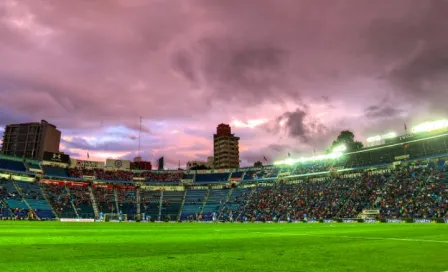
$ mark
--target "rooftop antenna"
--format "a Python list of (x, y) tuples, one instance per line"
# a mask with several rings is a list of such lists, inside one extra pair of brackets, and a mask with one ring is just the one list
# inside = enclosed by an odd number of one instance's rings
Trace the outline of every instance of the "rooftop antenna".
[(139, 157), (140, 151), (141, 142), (141, 138), (142, 122), (142, 117), (140, 117), (140, 124), (139, 131), (138, 144), (138, 148), (137, 157)]

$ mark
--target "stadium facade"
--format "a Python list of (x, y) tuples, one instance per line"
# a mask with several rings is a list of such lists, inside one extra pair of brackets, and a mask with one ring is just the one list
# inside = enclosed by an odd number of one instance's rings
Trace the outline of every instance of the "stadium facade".
[(302, 158), (296, 162), (286, 161), (282, 164), (259, 167), (180, 171), (152, 171), (131, 169), (129, 160), (108, 160), (104, 162), (85, 161), (47, 154), (43, 160), (25, 159), (7, 155), (0, 156), (0, 206), (2, 218), (27, 218), (31, 215), (41, 219), (98, 219), (101, 214), (107, 214), (111, 218), (122, 212), (128, 219), (137, 220), (150, 218), (155, 221), (198, 220), (209, 221), (213, 212), (217, 213), (220, 220), (255, 221), (297, 221), (378, 219), (395, 221), (408, 220), (422, 221), (441, 220), (446, 223), (448, 216), (448, 132), (444, 129), (421, 131), (397, 137), (384, 144), (337, 156), (322, 156), (310, 158)]

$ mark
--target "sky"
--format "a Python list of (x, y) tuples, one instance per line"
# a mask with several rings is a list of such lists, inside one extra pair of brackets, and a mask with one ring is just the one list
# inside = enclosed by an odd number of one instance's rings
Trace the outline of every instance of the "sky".
[[(404, 124), (410, 127), (421, 122), (445, 118), (448, 114), (448, 16), (448, 0), (343, 0), (337, 1), (315, 0), (87, 0), (70, 1), (50, 0), (2, 0), (0, 4), (0, 126), (10, 123), (46, 120), (56, 125), (62, 132), (61, 150), (79, 159), (104, 160), (108, 158), (132, 159), (138, 154), (151, 162), (164, 155), (167, 167), (185, 166), (188, 160), (204, 160), (213, 153), (213, 134), (220, 123), (230, 123), (233, 133), (240, 137), (241, 165), (250, 165), (264, 157), (271, 161), (283, 158), (288, 155), (304, 157), (325, 151), (341, 130), (351, 129), (362, 142), (369, 136), (390, 132), (404, 133)], [(143, 119), (138, 153), (140, 116)]]

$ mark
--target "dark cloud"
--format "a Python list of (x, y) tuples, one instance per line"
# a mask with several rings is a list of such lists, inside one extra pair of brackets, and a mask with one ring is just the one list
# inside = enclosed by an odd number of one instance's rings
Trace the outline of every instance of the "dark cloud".
[(366, 42), (370, 44), (370, 49), (375, 55), (378, 62), (382, 62), (387, 68), (382, 75), (382, 79), (390, 83), (395, 91), (404, 96), (408, 97), (414, 103), (427, 104), (428, 102), (431, 109), (436, 111), (440, 110), (447, 113), (445, 105), (448, 92), (448, 80), (445, 76), (448, 72), (448, 37), (442, 33), (448, 33), (448, 21), (446, 17), (448, 10), (448, 1), (436, 1), (409, 1), (411, 5), (407, 7), (408, 13), (403, 17), (385, 18), (374, 21), (366, 32), (368, 34)]
[(375, 106), (370, 106), (364, 110), (366, 118), (379, 118), (381, 119), (396, 118), (401, 114), (405, 112), (404, 110), (396, 108), (393, 107), (388, 105), (384, 105), (380, 106), (374, 105)]
[[(334, 132), (333, 123), (358, 132), (365, 128), (363, 123), (368, 123), (370, 128), (381, 130), (387, 125), (402, 125), (401, 116), (425, 118), (447, 115), (448, 73), (448, 1), (434, 0), (357, 0), (333, 1), (330, 8), (327, 1), (309, 0), (263, 0), (117, 1), (95, 1), (11, 0), (0, 2), (0, 124), (46, 119), (68, 133), (74, 132), (78, 136), (105, 133), (98, 129), (104, 121), (104, 127), (121, 125), (133, 130), (132, 135), (139, 130), (138, 117), (143, 117), (145, 121), (167, 122), (180, 131), (185, 130), (187, 135), (210, 139), (217, 118), (221, 123), (247, 119), (247, 113), (272, 120), (258, 136), (240, 130), (248, 142), (262, 139), (274, 141), (279, 137), (314, 146), (323, 145)], [(322, 103), (330, 121), (318, 119), (309, 112), (318, 112)], [(188, 131), (187, 127), (210, 127), (209, 133)], [(162, 138), (173, 138), (170, 128), (156, 133)], [(266, 110), (269, 106), (295, 110), (283, 113)], [(156, 128), (144, 126), (142, 131), (154, 137)], [(386, 92), (391, 96), (387, 103), (380, 103)], [(135, 150), (131, 143), (122, 144), (124, 149)], [(284, 127), (280, 126), (280, 116), (285, 121)]]
[(298, 139), (304, 142), (309, 142), (311, 135), (318, 134), (326, 133), (328, 129), (325, 125), (315, 120), (309, 115), (307, 111), (307, 107), (300, 107), (293, 111), (288, 111), (279, 116), (273, 121), (263, 126), (266, 131), (272, 133), (277, 134), (282, 131), (286, 131), (289, 137)]

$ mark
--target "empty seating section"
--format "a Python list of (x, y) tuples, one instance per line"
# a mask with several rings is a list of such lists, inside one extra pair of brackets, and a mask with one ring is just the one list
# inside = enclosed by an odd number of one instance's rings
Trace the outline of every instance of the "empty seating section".
[(69, 186), (70, 193), (72, 202), (77, 210), (79, 217), (84, 218), (94, 218), (94, 212), (93, 207), (91, 202), (90, 193), (88, 189), (88, 184), (79, 184), (82, 186)]
[(220, 213), (221, 207), (225, 205), (227, 198), (228, 195), (230, 191), (229, 189), (222, 189), (218, 190), (211, 190), (205, 206), (202, 212), (203, 218), (206, 220), (211, 220), (211, 215), (213, 212)]
[(184, 174), (182, 178), (183, 179), (190, 180), (194, 179), (194, 176), (196, 175), (192, 174)]
[(163, 197), (161, 214), (162, 216), (161, 220), (176, 220), (180, 210), (184, 194), (184, 191), (167, 191), (163, 192)]
[(29, 169), (41, 169), (40, 164), (38, 162), (34, 162), (28, 161), (27, 164)]
[(26, 172), (26, 169), (24, 164), (20, 161), (10, 160), (4, 159), (0, 159), (0, 169), (16, 171), (22, 172)]
[(25, 202), (24, 202), (21, 200), (12, 199), (8, 199), (7, 201), (9, 209), (10, 208), (24, 209), (27, 210), (28, 208), (28, 207)]
[(233, 172), (231, 175), (231, 180), (241, 180), (242, 176), (243, 176), (244, 172)]
[(70, 197), (64, 185), (48, 184), (41, 184), (41, 188), (45, 191), (52, 206), (54, 210), (60, 218), (76, 218), (75, 212), (70, 201)]
[(22, 193), (23, 198), (25, 199), (32, 209), (34, 209), (38, 217), (45, 219), (54, 218), (54, 214), (52, 213), (51, 208), (44, 198), (41, 191), (39, 184), (36, 182), (20, 182), (16, 181), (17, 186), (19, 187)]
[[(0, 183), (0, 214), (6, 217), (10, 216), (27, 217), (28, 215), (29, 205), (36, 213), (39, 218), (44, 219), (55, 218), (48, 203), (44, 200), (39, 187), (38, 183), (18, 182), (17, 181), (18, 191), (11, 180), (2, 180)], [(19, 194), (18, 189), (21, 192), (24, 198)], [(22, 200), (25, 199), (28, 205)]]
[(98, 209), (98, 212), (107, 213), (118, 213), (116, 210), (116, 205), (115, 201), (114, 190), (112, 186), (104, 185), (104, 187), (101, 185), (98, 186), (94, 185), (93, 190), (97, 205)]
[(46, 176), (55, 177), (69, 177), (69, 174), (67, 168), (63, 168), (52, 166), (45, 165), (47, 166), (42, 166), (43, 171)]
[(122, 214), (127, 214), (129, 219), (130, 217), (131, 219), (130, 215), (135, 215), (136, 213), (136, 189), (134, 188), (116, 188), (116, 193), (117, 191), (119, 209), (124, 213)]
[(223, 183), (228, 181), (229, 177), (229, 173), (215, 173), (211, 174), (196, 174), (196, 179), (195, 183)]
[(207, 190), (188, 190), (186, 195), (184, 204), (182, 212), (181, 219), (184, 220), (188, 218), (186, 217), (193, 216), (201, 211), (207, 192)]
[(145, 216), (149, 215), (153, 221), (158, 219), (160, 203), (161, 192), (159, 191), (154, 191), (140, 190), (140, 197), (142, 202), (141, 205), (141, 209), (142, 213), (145, 213)]

